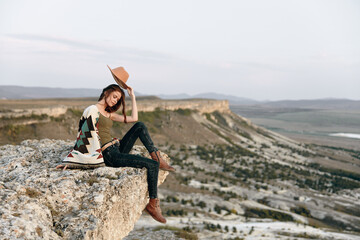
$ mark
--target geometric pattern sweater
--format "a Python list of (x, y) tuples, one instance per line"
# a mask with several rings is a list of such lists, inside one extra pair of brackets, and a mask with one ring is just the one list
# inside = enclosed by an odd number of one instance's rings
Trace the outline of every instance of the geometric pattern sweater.
[(104, 162), (101, 149), (100, 143), (100, 139), (98, 133), (98, 127), (99, 113), (98, 109), (95, 105), (91, 105), (85, 109), (79, 122), (79, 125), (77, 137), (74, 147), (63, 161), (63, 164), (67, 164), (69, 168), (94, 168), (104, 166)]

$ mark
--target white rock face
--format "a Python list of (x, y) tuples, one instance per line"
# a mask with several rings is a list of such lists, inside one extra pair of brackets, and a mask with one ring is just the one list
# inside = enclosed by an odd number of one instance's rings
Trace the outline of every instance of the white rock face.
[[(146, 169), (101, 167), (94, 170), (59, 170), (55, 168), (61, 161), (72, 147), (75, 142), (69, 141), (42, 139), (44, 140), (25, 140), (19, 145), (8, 145), (0, 146), (0, 235), (2, 239), (119, 239), (123, 238), (133, 229), (134, 225), (141, 215), (148, 201), (148, 195), (146, 178), (147, 174)], [(144, 147), (135, 146), (131, 153), (149, 157)], [(168, 173), (164, 171), (159, 171), (159, 184), (163, 183)], [(166, 155), (162, 154), (166, 161), (170, 161)]]

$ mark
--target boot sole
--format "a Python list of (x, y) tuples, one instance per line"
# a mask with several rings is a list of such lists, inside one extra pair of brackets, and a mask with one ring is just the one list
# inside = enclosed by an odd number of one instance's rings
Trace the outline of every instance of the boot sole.
[(160, 170), (171, 172), (175, 172), (175, 169), (166, 169), (160, 168)]
[(166, 223), (166, 219), (165, 218), (165, 222), (160, 221), (154, 218), (149, 211), (145, 208), (145, 211), (155, 220), (161, 223), (165, 223), (164, 224)]

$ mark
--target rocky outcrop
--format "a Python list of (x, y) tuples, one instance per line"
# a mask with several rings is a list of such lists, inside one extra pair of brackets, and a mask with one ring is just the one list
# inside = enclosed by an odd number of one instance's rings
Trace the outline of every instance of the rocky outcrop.
[[(138, 108), (139, 112), (140, 111), (148, 112), (153, 111), (157, 108), (164, 110), (176, 110), (181, 108), (184, 109), (189, 109), (198, 111), (201, 113), (210, 113), (215, 111), (224, 112), (230, 112), (229, 106), (229, 102), (226, 100), (199, 99), (190, 99), (188, 100), (161, 100), (143, 101), (139, 101)], [(127, 107), (131, 108), (131, 104)]]
[[(69, 141), (42, 139), (44, 140), (25, 140), (19, 145), (5, 145), (0, 147), (0, 197), (1, 201), (0, 214), (0, 234), (4, 240), (17, 238), (26, 239), (120, 239), (126, 236), (133, 228), (135, 223), (140, 217), (148, 201), (148, 197), (146, 178), (146, 169), (100, 167), (94, 170), (59, 170), (55, 168), (61, 161), (73, 145), (73, 141)], [(135, 146), (131, 153), (149, 156), (144, 147)], [(159, 177), (159, 185), (164, 181), (168, 173), (160, 170)], [(170, 160), (164, 153), (165, 160)]]
[(57, 107), (37, 108), (15, 109), (8, 110), (3, 112), (0, 112), (0, 118), (11, 118), (28, 117), (32, 115), (40, 115), (45, 114), (49, 116), (56, 117), (61, 116), (59, 115), (65, 114), (68, 108), (67, 106), (55, 106)]
[[(42, 114), (53, 117), (57, 117), (63, 114), (65, 114), (68, 109), (75, 109), (82, 111), (88, 106), (97, 102), (93, 99), (86, 101), (78, 101), (77, 104), (66, 102), (50, 100), (49, 101), (43, 100), (27, 100), (31, 102), (37, 101), (36, 102), (37, 107), (29, 107), (20, 101), (10, 100), (2, 100), (0, 110), (0, 119), (18, 118), (42, 115)], [(138, 111), (148, 112), (153, 111), (157, 108), (164, 110), (190, 109), (198, 111), (201, 113), (210, 113), (215, 111), (224, 112), (229, 112), (229, 102), (226, 100), (198, 99), (172, 100), (150, 99), (144, 99), (140, 98), (137, 99)], [(131, 110), (131, 101), (126, 101), (126, 109)], [(48, 107), (49, 103), (53, 107)]]

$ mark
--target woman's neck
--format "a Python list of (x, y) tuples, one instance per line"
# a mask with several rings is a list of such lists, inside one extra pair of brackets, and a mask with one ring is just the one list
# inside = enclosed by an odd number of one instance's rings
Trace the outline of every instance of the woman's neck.
[(106, 107), (106, 104), (104, 99), (103, 99), (99, 101), (98, 101), (96, 105), (99, 107), (97, 108), (101, 108), (101, 110), (105, 111)]

